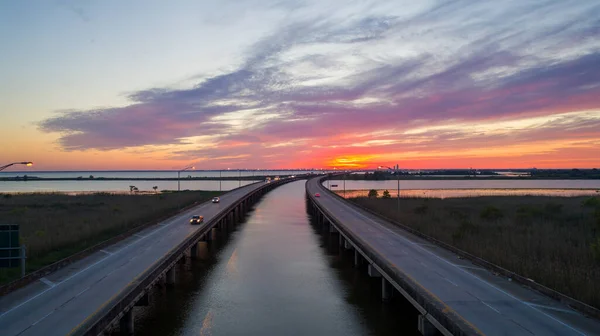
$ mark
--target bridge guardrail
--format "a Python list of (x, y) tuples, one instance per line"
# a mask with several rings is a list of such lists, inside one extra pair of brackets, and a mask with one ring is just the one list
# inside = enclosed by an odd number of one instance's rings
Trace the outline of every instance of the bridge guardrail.
[[(358, 204), (348, 201), (344, 198), (328, 189), (322, 187), (329, 193), (355, 207), (365, 211), (385, 221), (392, 223), (402, 229), (423, 239), (427, 240), (464, 258), (480, 266), (509, 278), (523, 285), (544, 295), (554, 299), (588, 316), (600, 319), (600, 310), (583, 302), (577, 300), (564, 294), (543, 285), (529, 278), (527, 278), (469, 253), (421, 232), (397, 221)], [(322, 181), (328, 177), (325, 177), (319, 180), (319, 185), (321, 185)]]
[[(319, 205), (315, 198), (310, 192), (306, 194), (320, 210), (345, 236), (349, 237), (358, 248), (400, 286), (418, 305), (417, 309), (424, 315), (430, 315), (442, 326), (454, 335), (483, 335), (483, 333), (463, 318), (432, 293), (421, 286), (418, 282), (402, 272), (386, 259), (378, 254), (375, 250), (360, 237), (348, 230), (330, 211)], [(318, 184), (322, 187), (321, 183), (326, 177), (318, 179)], [(323, 187), (323, 189), (336, 196), (334, 193)]]
[(220, 212), (202, 227), (189, 236), (180, 244), (169, 251), (165, 256), (154, 263), (147, 269), (135, 278), (122, 290), (116, 295), (106, 302), (91, 315), (79, 325), (74, 328), (68, 335), (99, 335), (126, 311), (132, 307), (144, 294), (147, 289), (160, 279), (160, 276), (176, 263), (183, 255), (186, 250), (190, 248), (192, 244), (196, 242), (241, 203), (258, 192), (268, 191), (280, 185), (301, 179), (301, 176), (293, 179), (286, 179), (273, 182), (266, 184), (241, 198)]

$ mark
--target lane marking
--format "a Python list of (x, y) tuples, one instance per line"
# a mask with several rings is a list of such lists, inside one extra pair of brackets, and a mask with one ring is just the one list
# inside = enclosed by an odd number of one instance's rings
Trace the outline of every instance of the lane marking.
[(39, 279), (39, 280), (43, 283), (49, 286), (49, 287), (53, 287), (57, 285), (53, 282), (49, 280), (44, 277)]
[(452, 264), (456, 267), (460, 268), (464, 268), (476, 270), (487, 271), (487, 269), (479, 267), (474, 266), (464, 265)]
[(458, 287), (459, 287), (458, 285), (449, 279), (444, 277), (443, 279), (455, 286)]
[(138, 234), (138, 233), (132, 235), (134, 235), (134, 236), (142, 238), (146, 238), (146, 236)]
[(482, 303), (499, 314), (501, 314), (500, 311), (499, 311), (490, 305), (483, 301), (480, 302)]
[(381, 224), (359, 212), (359, 210), (344, 203), (337, 199), (332, 197), (333, 201), (352, 211), (357, 215), (371, 222), (381, 228), (389, 232), (408, 243), (435, 257), (443, 262), (453, 266), (468, 275), (476, 279), (503, 294), (519, 302), (541, 314), (583, 336), (586, 336), (586, 334), (554, 317), (529, 304), (528, 303), (517, 298), (511, 294), (498, 288), (490, 283), (467, 271), (445, 259), (411, 241), (402, 235), (389, 229), (382, 224)]
[(109, 255), (113, 255), (114, 253), (107, 251), (102, 249), (102, 250), (99, 251)]
[(89, 290), (91, 287), (87, 287), (87, 288), (83, 290), (74, 296), (77, 297), (78, 297), (82, 294)]
[(543, 309), (547, 309), (556, 311), (561, 312), (572, 314), (577, 314), (579, 313), (573, 310), (565, 309), (557, 307), (543, 305), (532, 303), (527, 302), (528, 305), (537, 307)]
[(41, 318), (32, 324), (31, 326), (35, 326), (36, 325), (43, 320), (49, 316), (54, 313), (55, 310), (52, 311)]
[[(150, 237), (166, 228), (176, 224), (184, 217), (187, 217), (189, 212), (193, 211), (197, 211), (201, 208), (210, 206), (210, 203), (203, 203), (198, 205), (198, 208), (195, 207), (185, 211), (180, 214), (175, 216), (171, 219), (164, 221), (166, 222), (170, 222), (170, 224), (165, 223), (163, 227), (155, 230), (143, 238), (137, 240), (106, 257), (73, 274), (54, 286), (42, 291), (8, 310), (4, 312), (0, 313), (0, 319), (1, 319), (8, 314), (13, 311), (32, 301), (51, 290), (66, 282), (80, 274), (108, 259), (112, 256), (118, 254), (128, 248), (137, 244), (146, 238)], [(60, 307), (72, 300), (70, 299), (64, 303)], [(231, 196), (238, 191), (235, 192), (226, 196)], [(237, 190), (239, 191), (246, 188), (241, 188)], [(185, 239), (186, 239), (192, 234), (190, 233)], [(21, 332), (21, 333), (28, 329), (29, 327)], [(108, 274), (114, 273), (114, 269), (113, 271)]]
[[(178, 218), (172, 219), (172, 223), (165, 226), (149, 234), (143, 238), (137, 240), (106, 257), (73, 274), (62, 281), (57, 283), (53, 286), (43, 291), (24, 301), (10, 309), (0, 314), (0, 319), (9, 313), (34, 300), (49, 291), (53, 289), (75, 277), (93, 267), (108, 259), (113, 256), (118, 254), (128, 248), (135, 245), (149, 237), (155, 234), (176, 223)], [(176, 216), (178, 217), (182, 216), (186, 213)]]

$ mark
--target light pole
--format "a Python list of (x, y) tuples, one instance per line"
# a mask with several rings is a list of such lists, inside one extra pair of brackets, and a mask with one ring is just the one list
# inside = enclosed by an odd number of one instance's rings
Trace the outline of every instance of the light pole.
[(399, 168), (399, 164), (398, 164), (394, 167), (396, 168), (392, 168), (387, 166), (380, 166), (378, 167), (379, 169), (384, 168), (391, 169), (389, 170), (393, 170), (395, 169), (397, 177), (397, 212), (399, 212), (400, 208), (400, 186), (399, 175), (400, 177)]
[(181, 170), (180, 170), (176, 173), (178, 173), (178, 191), (180, 191), (180, 173), (187, 170), (191, 169), (195, 169), (195, 167), (193, 166), (189, 166), (185, 168)]
[(31, 162), (27, 161), (25, 162), (14, 162), (0, 167), (0, 171), (1, 171), (11, 166), (16, 165), (22, 165), (31, 166), (34, 164)]
[(241, 187), (241, 169), (238, 169), (239, 173), (239, 187)]
[(219, 187), (220, 189), (218, 190), (222, 191), (222, 170), (219, 170)]

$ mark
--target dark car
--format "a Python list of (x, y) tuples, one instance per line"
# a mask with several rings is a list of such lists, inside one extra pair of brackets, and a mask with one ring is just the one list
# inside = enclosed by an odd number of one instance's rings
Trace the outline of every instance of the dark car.
[(203, 216), (195, 215), (190, 219), (190, 224), (199, 224), (203, 222)]

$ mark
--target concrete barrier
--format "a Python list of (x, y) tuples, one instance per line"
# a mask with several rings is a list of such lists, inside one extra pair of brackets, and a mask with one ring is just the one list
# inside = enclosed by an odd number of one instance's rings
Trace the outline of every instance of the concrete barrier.
[(170, 268), (174, 267), (178, 260), (183, 257), (185, 253), (192, 245), (197, 243), (200, 239), (222, 220), (226, 218), (238, 205), (245, 201), (255, 199), (254, 195), (261, 195), (280, 185), (301, 179), (301, 177), (298, 178), (281, 180), (266, 184), (240, 199), (219, 213), (184, 241), (170, 251), (163, 257), (157, 261), (143, 273), (138, 276), (116, 295), (103, 304), (99, 309), (71, 331), (68, 335), (100, 335), (118, 319), (135, 306), (136, 302), (142, 298), (145, 294)]
[[(329, 193), (355, 207), (365, 211), (406, 231), (452, 252), (472, 262), (493, 272), (500, 274), (544, 295), (559, 301), (580, 312), (585, 315), (600, 319), (600, 310), (594, 307), (582, 302), (568, 296), (520, 275), (495, 264), (489, 262), (437, 239), (422, 233), (421, 232), (358, 204), (348, 201), (344, 198), (326, 188), (323, 188)], [(328, 177), (324, 177), (318, 182), (320, 183)]]

